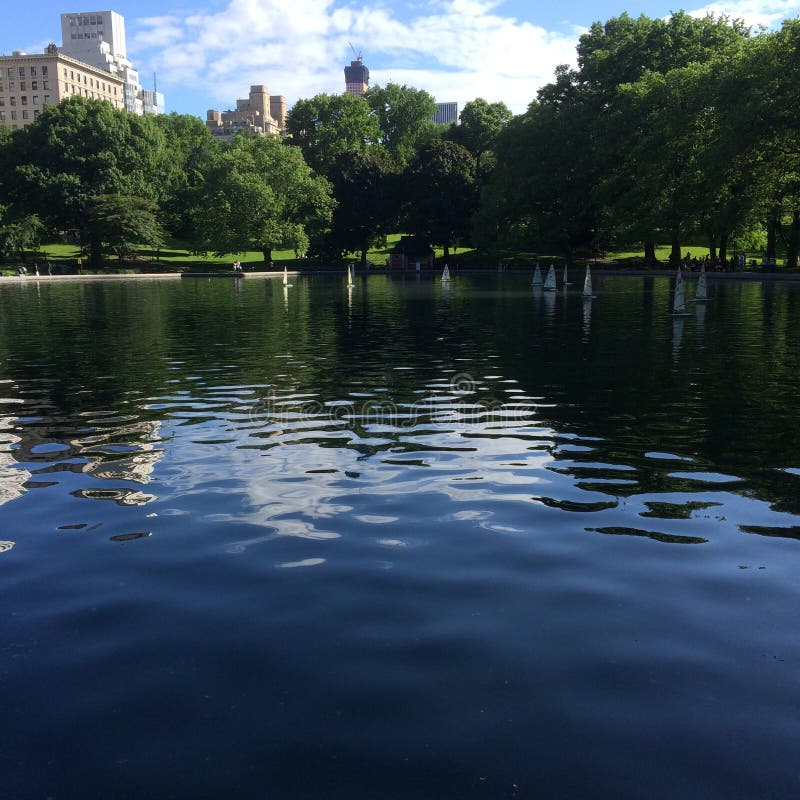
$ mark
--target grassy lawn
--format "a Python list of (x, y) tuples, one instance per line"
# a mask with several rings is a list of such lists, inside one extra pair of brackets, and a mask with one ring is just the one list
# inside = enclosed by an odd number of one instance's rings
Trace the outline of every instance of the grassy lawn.
[[(140, 251), (136, 261), (120, 263), (115, 257), (107, 257), (104, 267), (108, 272), (129, 272), (152, 271), (175, 272), (189, 270), (228, 270), (237, 258), (248, 272), (264, 269), (262, 253), (257, 251), (219, 256), (209, 253), (200, 255), (191, 253), (181, 241), (171, 240), (159, 251), (145, 249)], [(537, 263), (563, 265), (563, 258), (556, 253), (524, 252), (506, 250), (480, 251), (469, 248), (452, 248), (449, 257), (451, 265), (492, 267), (502, 265), (513, 267), (532, 267)], [(79, 250), (77, 246), (61, 242), (47, 242), (38, 251), (27, 253), (27, 267), (31, 273), (33, 262), (49, 260), (57, 271), (75, 272)], [(639, 266), (643, 261), (643, 249), (603, 252), (600, 261), (631, 267)], [(386, 244), (369, 250), (367, 257), (370, 264), (376, 267), (383, 267), (391, 250), (399, 241), (403, 234), (397, 233), (387, 237)], [(273, 268), (281, 269), (285, 265), (292, 270), (318, 266), (295, 258), (294, 251), (277, 249), (273, 254)], [(686, 243), (682, 249), (699, 257), (708, 252), (705, 247), (696, 243)], [(656, 256), (662, 264), (669, 260), (670, 245), (661, 244), (656, 246)], [(14, 274), (17, 261), (11, 259), (9, 264), (0, 266), (0, 274)], [(358, 261), (360, 253), (350, 253), (343, 261)], [(442, 248), (435, 248), (436, 258), (441, 261), (443, 254)], [(760, 259), (760, 254), (748, 253), (747, 260)]]
[[(104, 270), (112, 272), (139, 272), (143, 269), (150, 271), (176, 272), (191, 269), (207, 269), (211, 270), (228, 269), (235, 260), (239, 260), (246, 269), (259, 270), (263, 269), (263, 254), (258, 251), (220, 256), (210, 253), (199, 255), (191, 253), (182, 242), (171, 240), (160, 251), (145, 249), (140, 250), (135, 262), (125, 261), (121, 264), (116, 257), (107, 256), (104, 263)], [(34, 262), (38, 261), (41, 267), (42, 261), (49, 260), (56, 269), (60, 268), (65, 271), (74, 272), (80, 251), (76, 245), (60, 242), (49, 242), (43, 244), (37, 252), (27, 252), (26, 266), (31, 273)], [(273, 263), (281, 267), (285, 264), (292, 268), (296, 261), (293, 250), (273, 251)], [(1, 265), (0, 274), (14, 274), (18, 259), (11, 259), (11, 264)], [(82, 267), (86, 268), (87, 260), (84, 255)]]

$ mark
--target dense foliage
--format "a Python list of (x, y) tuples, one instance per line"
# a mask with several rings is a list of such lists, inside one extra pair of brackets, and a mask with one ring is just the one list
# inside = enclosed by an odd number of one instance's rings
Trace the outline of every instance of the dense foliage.
[(434, 101), (428, 92), (391, 83), (372, 87), (364, 97), (322, 94), (298, 102), (289, 112), (286, 139), (236, 137), (229, 143), (214, 141), (201, 120), (188, 116), (134, 117), (101, 102), (78, 97), (44, 108), (33, 123), (18, 131), (0, 128), (0, 255), (18, 257), (55, 234), (80, 244), (96, 266), (109, 252), (126, 258), (142, 246), (156, 247), (171, 235), (198, 252), (233, 253), (258, 249), (269, 263), (273, 248), (289, 248), (330, 260), (355, 252), (366, 262), (367, 250), (393, 231), (412, 233), (447, 251), (454, 245), (533, 251), (558, 250), (567, 260), (613, 247), (643, 250), (648, 261), (655, 261), (656, 243), (671, 243), (673, 260), (678, 260), (688, 241), (706, 243), (712, 258), (726, 261), (733, 251), (760, 249), (772, 260), (782, 243), (790, 266), (797, 266), (800, 237), (800, 19), (786, 21), (779, 30), (754, 34), (740, 23), (711, 15), (698, 19), (681, 12), (662, 20), (623, 15), (595, 25), (579, 39), (576, 68), (561, 66), (521, 115), (514, 117), (505, 105), (478, 98), (464, 105), (458, 126), (433, 125)]

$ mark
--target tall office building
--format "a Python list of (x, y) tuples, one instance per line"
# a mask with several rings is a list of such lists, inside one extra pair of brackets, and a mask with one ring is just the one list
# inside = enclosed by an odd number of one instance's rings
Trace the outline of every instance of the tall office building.
[(124, 106), (124, 83), (120, 77), (60, 52), (55, 44), (51, 44), (41, 54), (28, 54), (15, 50), (11, 56), (0, 56), (0, 124), (20, 129), (35, 120), (44, 106), (58, 103), (63, 99), (76, 95), (102, 100), (121, 110)]
[(366, 92), (369, 86), (369, 70), (363, 63), (361, 55), (358, 55), (357, 60), (351, 61), (350, 65), (344, 68), (346, 92), (354, 95), (361, 96)]
[(147, 113), (164, 113), (163, 94), (151, 92), (144, 96), (138, 73), (127, 56), (124, 17), (113, 11), (74, 12), (61, 15), (62, 40), (62, 53), (118, 76), (123, 80), (125, 88), (125, 107), (127, 111), (140, 115)]
[(457, 102), (446, 102), (442, 103), (436, 103), (436, 113), (430, 120), (437, 124), (457, 124), (459, 115)]

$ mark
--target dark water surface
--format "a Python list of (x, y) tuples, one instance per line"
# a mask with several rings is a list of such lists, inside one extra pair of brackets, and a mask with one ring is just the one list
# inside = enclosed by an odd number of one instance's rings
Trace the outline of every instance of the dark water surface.
[(534, 297), (525, 276), (456, 277), (448, 290), (437, 282), (373, 277), (348, 292), (340, 278), (297, 278), (289, 290), (262, 280), (23, 284), (0, 286), (0, 546), (0, 797), (45, 798), (793, 798), (800, 791), (800, 284), (714, 284), (715, 301), (670, 320), (667, 279), (609, 278), (596, 281), (597, 298), (586, 306), (577, 292)]

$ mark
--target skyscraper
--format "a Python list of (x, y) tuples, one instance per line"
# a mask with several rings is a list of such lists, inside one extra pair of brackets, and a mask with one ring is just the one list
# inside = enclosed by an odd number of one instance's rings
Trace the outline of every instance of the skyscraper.
[(436, 102), (436, 113), (430, 120), (437, 124), (458, 124), (458, 119), (459, 115), (457, 102)]
[(163, 113), (163, 95), (154, 91), (144, 97), (138, 75), (126, 53), (125, 21), (123, 17), (114, 11), (76, 12), (61, 14), (62, 42), (62, 53), (120, 77), (124, 82), (124, 98), (126, 110), (134, 114), (153, 113)]
[(344, 69), (346, 88), (346, 92), (354, 95), (361, 96), (367, 91), (369, 84), (369, 70), (363, 63), (360, 53), (355, 61), (351, 61), (350, 66), (346, 66)]

